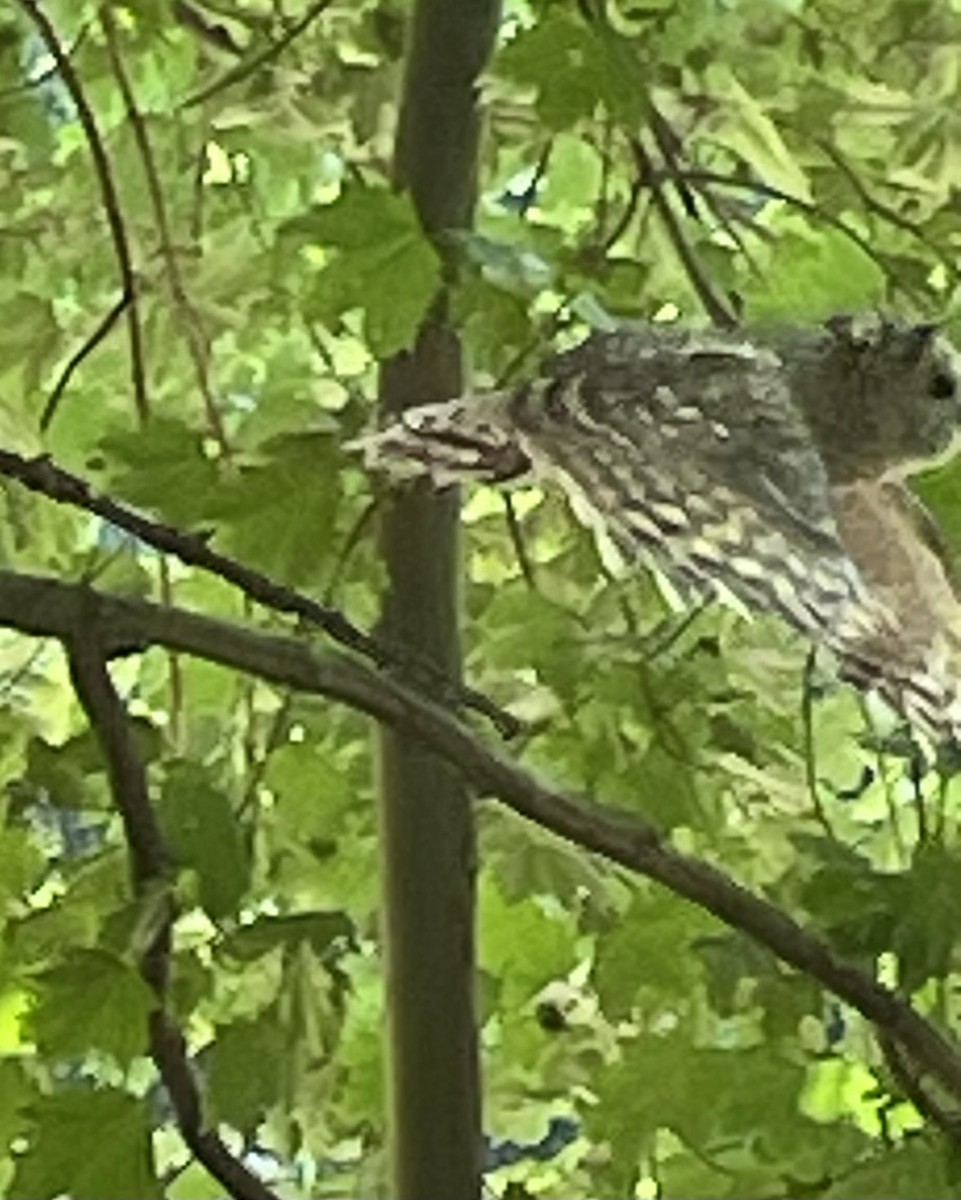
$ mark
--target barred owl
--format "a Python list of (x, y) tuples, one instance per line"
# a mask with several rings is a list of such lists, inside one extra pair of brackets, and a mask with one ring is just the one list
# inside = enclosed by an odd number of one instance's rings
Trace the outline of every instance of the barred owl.
[[(695, 592), (714, 591), (751, 610), (774, 611), (802, 633), (836, 652), (845, 675), (861, 687), (876, 687), (898, 710), (940, 736), (961, 732), (961, 691), (954, 685), (939, 630), (906, 619), (914, 606), (885, 584), (884, 538), (905, 528), (890, 500), (867, 499), (864, 488), (889, 486), (918, 466), (947, 456), (961, 426), (961, 358), (933, 328), (867, 316), (834, 318), (816, 329), (759, 329), (719, 333), (651, 325), (598, 334), (548, 361), (537, 378), (510, 388), (409, 409), (385, 430), (360, 441), (370, 465), (401, 473), (426, 472), (438, 486), (464, 479), (504, 483), (526, 476), (556, 482), (627, 561), (647, 561)], [(874, 567), (865, 573), (845, 539), (872, 538), (871, 512), (881, 510)]]

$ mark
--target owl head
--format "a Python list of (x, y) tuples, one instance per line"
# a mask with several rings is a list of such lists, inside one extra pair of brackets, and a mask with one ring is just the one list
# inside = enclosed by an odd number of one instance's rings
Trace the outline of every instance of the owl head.
[(957, 448), (961, 431), (961, 356), (934, 324), (911, 324), (875, 314), (833, 317), (824, 327), (821, 362), (807, 382), (808, 405), (826, 436), (826, 450), (830, 456), (830, 433), (839, 453), (857, 467), (856, 475), (904, 475), (950, 457)]

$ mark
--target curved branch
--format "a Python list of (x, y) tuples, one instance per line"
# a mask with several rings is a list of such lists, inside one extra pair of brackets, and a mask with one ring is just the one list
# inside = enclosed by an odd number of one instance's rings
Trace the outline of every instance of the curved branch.
[(934, 1077), (961, 1103), (961, 1050), (905, 1000), (863, 971), (842, 961), (827, 945), (770, 902), (744, 888), (718, 868), (677, 851), (648, 822), (607, 809), (591, 800), (550, 786), (488, 746), (448, 710), (367, 666), (340, 654), (312, 652), (302, 640), (263, 634), (188, 612), (95, 592), (82, 586), (0, 571), (0, 623), (37, 636), (53, 636), (68, 642), (89, 630), (91, 618), (104, 635), (104, 653), (118, 654), (155, 644), (260, 677), (270, 683), (338, 700), (424, 743), (463, 773), (480, 793), (494, 795), (517, 813), (565, 839), (659, 883), (743, 933), (850, 1004), (904, 1050), (921, 1073)]
[[(876, 264), (885, 276), (894, 284), (898, 283), (889, 265), (870, 239), (862, 234), (844, 218), (833, 213), (819, 204), (802, 198), (752, 176), (731, 175), (705, 169), (680, 167), (680, 176), (689, 184), (704, 191), (712, 187), (717, 187), (746, 192), (765, 199), (780, 202), (808, 216), (811, 220), (835, 229)], [(914, 236), (945, 263), (945, 256), (935, 245), (915, 230)], [(655, 170), (651, 176), (652, 181), (669, 180), (674, 177), (669, 172)], [(905, 223), (900, 223), (898, 228), (906, 228)], [(876, 215), (883, 215), (874, 208)]]
[(120, 814), (130, 853), (131, 879), (135, 895), (142, 899), (160, 888), (164, 907), (140, 960), (141, 975), (153, 991), (158, 1001), (148, 1020), (149, 1052), (171, 1099), (180, 1134), (195, 1157), (235, 1200), (278, 1200), (277, 1196), (231, 1153), (216, 1131), (205, 1126), (199, 1087), (193, 1072), (183, 1033), (170, 1016), (166, 1004), (172, 929), (176, 914), (168, 883), (169, 859), (149, 798), (146, 774), (125, 707), (109, 675), (106, 653), (97, 632), (104, 615), (91, 592), (80, 603), (86, 612), (66, 640), (72, 683), (105, 758), (112, 797)]
[(141, 421), (148, 419), (149, 410), (142, 340), (136, 296), (136, 282), (128, 238), (110, 162), (91, 107), (69, 56), (60, 43), (55, 28), (36, 0), (16, 0), (34, 25), (55, 62), (61, 78), (72, 99), (89, 148), (101, 194), (103, 208), (112, 239), (121, 282), (122, 300), (126, 308), (130, 349), (131, 375), (137, 412)]

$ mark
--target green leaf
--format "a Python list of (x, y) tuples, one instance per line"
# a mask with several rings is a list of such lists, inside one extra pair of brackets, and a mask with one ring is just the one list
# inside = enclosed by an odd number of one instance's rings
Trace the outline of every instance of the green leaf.
[(261, 462), (243, 468), (235, 478), (224, 482), (207, 502), (208, 513), (216, 520), (219, 544), (237, 558), (297, 587), (317, 580), (330, 557), (336, 552), (335, 522), (340, 500), (335, 448), (330, 438), (321, 434), (303, 434), (296, 437), (278, 437), (262, 448)]
[(563, 913), (548, 914), (548, 905), (529, 898), (512, 904), (505, 901), (495, 882), (488, 874), (481, 881), (480, 963), (483, 968), (500, 977), (513, 995), (529, 998), (552, 980), (564, 977), (576, 961), (573, 929)]
[(319, 274), (307, 300), (308, 316), (335, 325), (349, 310), (358, 308), (363, 312), (364, 332), (371, 349), (377, 358), (385, 358), (410, 345), (419, 325), (440, 284), (440, 259), (421, 229), (409, 199), (382, 188), (349, 187), (329, 206), (316, 208), (296, 225), (332, 253), (330, 260)]
[(87, 730), (58, 745), (50, 743), (39, 737), (31, 739), (27, 749), (27, 761), (26, 780), (42, 794), (45, 800), (59, 807), (79, 809), (103, 805), (107, 801), (105, 790), (88, 777), (100, 774), (105, 767), (95, 735)]
[(866, 1197), (884, 1196), (886, 1200), (917, 1200), (922, 1196), (927, 1200), (954, 1200), (957, 1195), (957, 1167), (951, 1161), (948, 1151), (926, 1145), (922, 1139), (886, 1148), (884, 1153), (877, 1152), (849, 1173), (844, 1172), (824, 1194), (826, 1200), (862, 1200)]
[(899, 984), (909, 993), (917, 990), (930, 979), (942, 979), (948, 975), (958, 946), (958, 931), (961, 927), (961, 890), (958, 886), (961, 869), (958, 853), (932, 841), (919, 844), (909, 870), (897, 892), (896, 909), (898, 916), (893, 932), (893, 946), (900, 963)]
[(101, 438), (100, 447), (107, 459), (107, 487), (111, 493), (138, 507), (156, 512), (173, 522), (188, 526), (207, 518), (209, 498), (216, 496), (222, 473), (217, 465), (204, 451), (204, 439), (198, 431), (179, 421), (167, 418), (155, 418), (146, 429), (133, 432), (113, 431)]
[(52, 1058), (68, 1059), (96, 1049), (111, 1056), (124, 1067), (147, 1049), (147, 1018), (157, 1003), (153, 993), (134, 968), (116, 957), (101, 950), (73, 950), (59, 963), (40, 977), (37, 1001), (29, 1016), (30, 1027), (42, 1052)]
[(211, 917), (217, 920), (234, 913), (249, 884), (250, 864), (242, 842), (235, 815), (227, 798), (200, 764), (183, 761), (169, 765), (164, 781), (159, 809), (159, 814), (169, 847), (178, 865), (196, 870), (199, 880), (199, 901)]
[[(24, 779), (44, 801), (57, 807), (79, 809), (105, 807), (109, 802), (103, 774), (105, 767), (102, 751), (92, 731), (86, 730), (57, 745), (39, 737), (30, 738), (27, 748), (27, 761)], [(142, 718), (133, 717), (131, 723), (138, 749), (145, 761), (152, 762), (157, 756), (161, 745), (156, 725)]]
[(22, 292), (0, 304), (0, 380), (7, 379), (8, 387), (11, 377), (19, 377), (24, 393), (28, 394), (39, 387), (42, 375), (59, 343), (60, 338), (51, 301), (29, 292)]
[(276, 1012), (269, 1011), (258, 1019), (238, 1021), (217, 1031), (213, 1045), (207, 1087), (209, 1106), (208, 1119), (214, 1124), (226, 1122), (247, 1136), (252, 1134), (268, 1109), (276, 1103), (280, 1095), (284, 1071), (285, 1033), (278, 1025)]
[(768, 269), (777, 282), (776, 288), (750, 281), (744, 291), (747, 319), (761, 322), (784, 321), (816, 322), (838, 312), (863, 309), (879, 305), (884, 298), (885, 274), (876, 260), (838, 229), (816, 230), (803, 227), (793, 220), (774, 222), (775, 238)]
[(161, 1200), (162, 1190), (151, 1168), (150, 1133), (143, 1102), (118, 1090), (95, 1090), (86, 1087), (41, 1098), (32, 1110), (34, 1123), (26, 1152), (19, 1159), (9, 1195), (38, 1200), (54, 1200), (68, 1192), (72, 1200)]
[(642, 90), (638, 85), (639, 64), (628, 41), (618, 37), (609, 30), (593, 28), (574, 11), (555, 5), (535, 24), (517, 34), (499, 56), (496, 65), (499, 74), (517, 83), (534, 87), (537, 92), (537, 115), (548, 132), (569, 129), (580, 119), (592, 116), (598, 103), (604, 103), (614, 116), (635, 128), (642, 116), (644, 104)]
[(0, 828), (0, 904), (8, 904), (14, 898), (28, 891), (35, 881), (42, 876), (46, 863), (44, 851), (37, 843), (37, 837), (24, 829)]
[(628, 909), (620, 915), (613, 927), (598, 938), (592, 975), (593, 983), (605, 1014), (612, 1021), (627, 1018), (638, 1002), (638, 995), (643, 989), (647, 1004), (670, 1006), (672, 996), (679, 1000), (690, 995), (703, 978), (700, 965), (692, 951), (694, 941), (715, 931), (715, 923), (699, 910), (662, 891), (638, 891)]
[(955, 460), (944, 465), (915, 477), (912, 481), (912, 487), (936, 518), (938, 529), (946, 541), (950, 560), (954, 566), (961, 561), (961, 469)]
[(338, 912), (308, 912), (279, 917), (259, 916), (253, 922), (242, 926), (222, 941), (222, 952), (229, 957), (234, 957), (242, 961), (253, 961), (279, 947), (292, 948), (303, 942), (309, 944), (317, 957), (323, 959), (331, 949), (343, 948), (355, 940), (355, 927), (346, 914)]

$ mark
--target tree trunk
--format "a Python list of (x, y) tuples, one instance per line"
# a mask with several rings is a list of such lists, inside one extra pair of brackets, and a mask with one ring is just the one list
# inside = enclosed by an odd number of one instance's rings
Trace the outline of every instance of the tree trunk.
[[(478, 1200), (481, 1187), (480, 1091), (474, 1005), (474, 829), (471, 799), (460, 778), (432, 754), (384, 729), (381, 738), (380, 816), (383, 852), (383, 901), (388, 1003), (390, 1194), (396, 1200)], [(395, 152), (395, 183), (409, 190), (425, 229), (432, 234), (469, 225), (473, 206), (478, 137), (477, 78), (493, 46), (498, 10), (495, 0), (418, 0), (413, 13)], [(387, 633), (456, 678), (460, 672), (459, 611), (458, 495), (453, 489), (438, 495), (421, 485), (396, 496), (384, 516), (381, 531), (388, 586), (384, 623)], [(385, 411), (457, 395), (464, 385), (458, 336), (447, 326), (442, 295), (412, 349), (383, 364), (380, 397)]]

